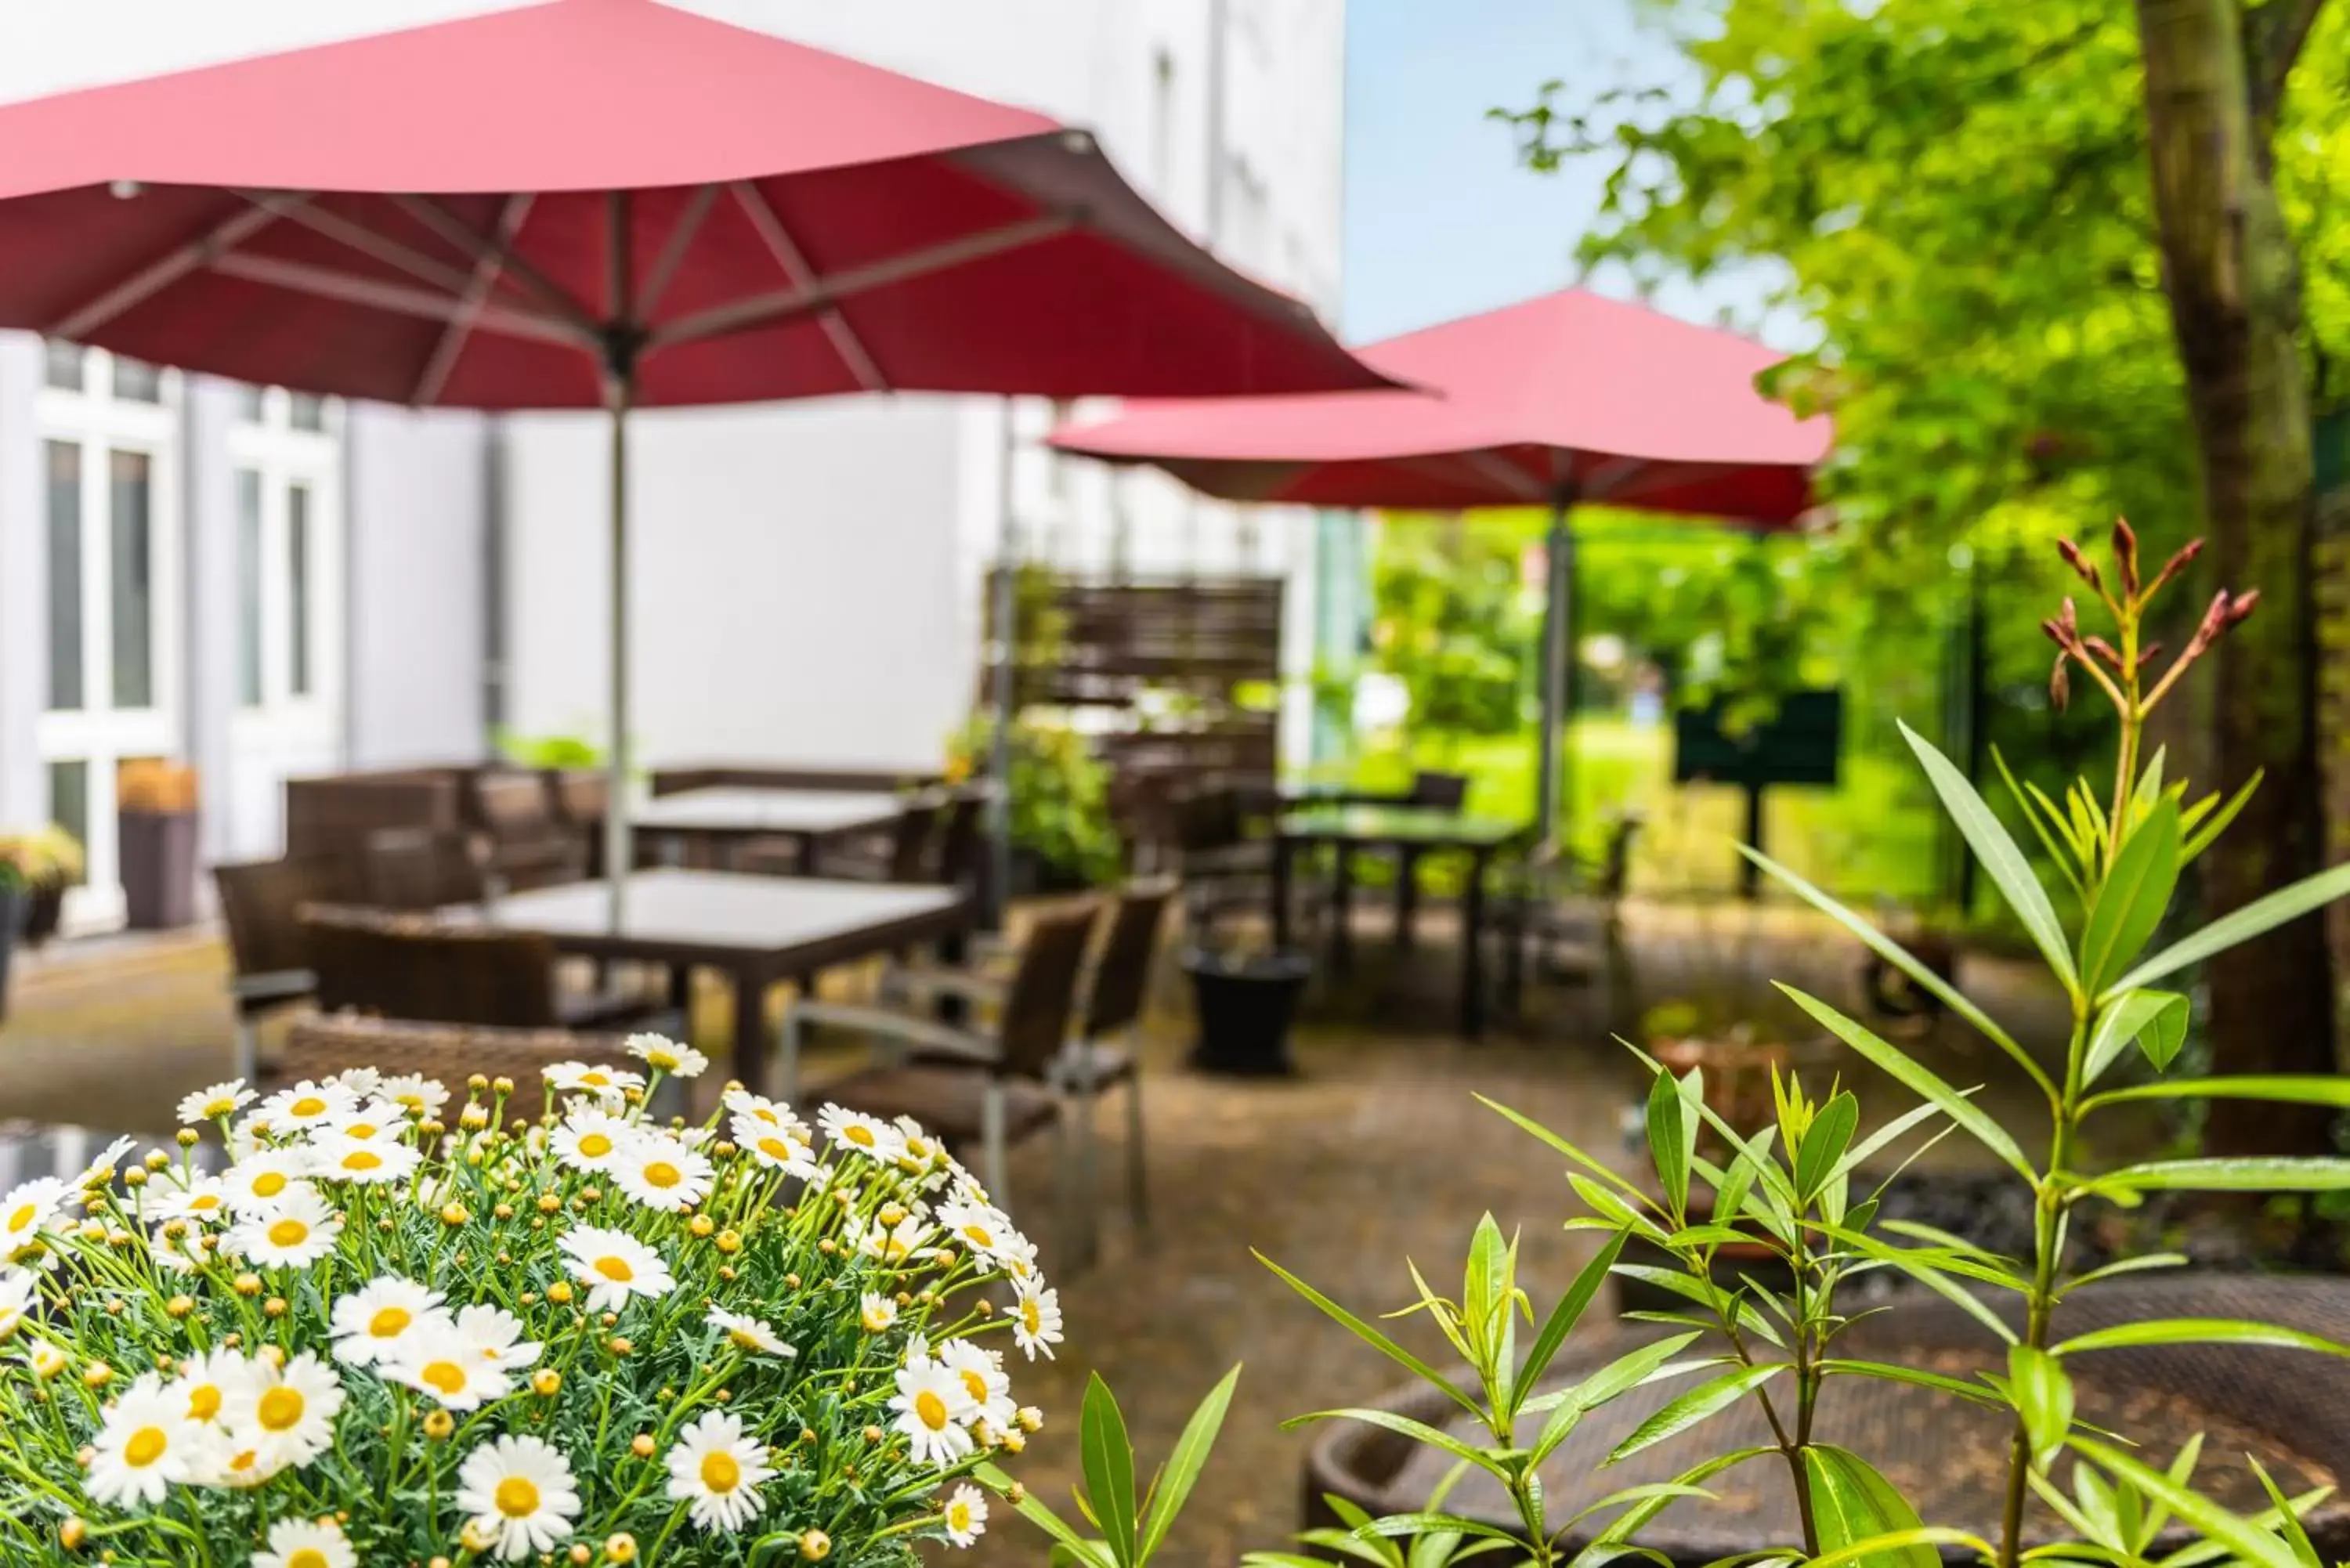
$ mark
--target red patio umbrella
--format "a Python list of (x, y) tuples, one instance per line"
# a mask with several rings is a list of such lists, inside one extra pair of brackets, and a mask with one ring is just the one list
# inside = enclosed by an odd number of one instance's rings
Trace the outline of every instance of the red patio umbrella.
[(1546, 503), (1552, 513), (1539, 762), (1539, 832), (1546, 842), (1555, 831), (1574, 545), (1570, 511), (1582, 501), (1742, 522), (1761, 528), (1790, 526), (1811, 504), (1810, 472), (1831, 445), (1825, 419), (1801, 420), (1758, 392), (1755, 378), (1782, 357), (1756, 343), (1576, 288), (1384, 340), (1358, 350), (1363, 360), (1415, 390), (1130, 403), (1119, 418), (1056, 431), (1054, 446), (1114, 462), (1155, 463), (1201, 491), (1230, 500), (1341, 507), (1446, 510)]
[(1087, 135), (1046, 119), (644, 0), (558, 0), (544, 5), (0, 107), (0, 323), (192, 369), (328, 394), (490, 410), (603, 407), (612, 410), (613, 652), (608, 863), (616, 880), (629, 864), (625, 420), (629, 409), (907, 389), (1050, 395), (1271, 393), (1386, 385), (1334, 343), (1303, 305), (1237, 275), (1172, 229), (1119, 178)]

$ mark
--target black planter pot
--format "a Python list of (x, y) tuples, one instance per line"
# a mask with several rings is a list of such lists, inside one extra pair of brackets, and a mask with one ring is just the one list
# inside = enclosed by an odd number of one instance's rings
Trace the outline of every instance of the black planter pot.
[(8, 1009), (10, 967), (17, 934), (25, 914), (25, 895), (16, 886), (0, 884), (0, 1022), (5, 1022)]
[(174, 929), (193, 923), (198, 823), (194, 812), (124, 812), (119, 815), (119, 850), (128, 926), (137, 929)]
[(23, 945), (27, 951), (36, 951), (60, 930), (67, 886), (60, 881), (46, 881), (26, 889), (21, 934)]
[(1203, 949), (1187, 950), (1181, 962), (1193, 981), (1197, 1002), (1199, 1036), (1191, 1061), (1202, 1071), (1244, 1075), (1287, 1075), (1295, 1071), (1288, 1051), (1289, 1030), (1312, 969), (1310, 960), (1303, 953), (1286, 950), (1232, 961)]

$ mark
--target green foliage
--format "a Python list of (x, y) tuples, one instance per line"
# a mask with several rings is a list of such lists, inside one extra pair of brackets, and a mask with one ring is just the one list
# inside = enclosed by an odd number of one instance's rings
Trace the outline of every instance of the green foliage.
[(588, 769), (605, 766), (606, 757), (602, 746), (583, 736), (564, 733), (531, 737), (503, 727), (494, 733), (494, 744), (499, 754), (508, 762), (522, 767), (539, 769)]
[(1409, 725), (1419, 732), (1448, 737), (1514, 733), (1524, 722), (1538, 634), (1538, 614), (1531, 607), (1520, 565), (1526, 540), (1523, 524), (1510, 521), (1401, 518), (1383, 531), (1374, 567), (1373, 666), (1400, 681), (1410, 700)]
[[(1009, 789), (1012, 844), (1033, 852), (1045, 866), (1089, 886), (1115, 878), (1121, 864), (1120, 846), (1108, 813), (1108, 770), (1090, 751), (1085, 737), (1065, 723), (1033, 711), (1015, 720), (1009, 733)], [(963, 778), (986, 770), (993, 763), (993, 720), (979, 714), (949, 742), (949, 774)]]

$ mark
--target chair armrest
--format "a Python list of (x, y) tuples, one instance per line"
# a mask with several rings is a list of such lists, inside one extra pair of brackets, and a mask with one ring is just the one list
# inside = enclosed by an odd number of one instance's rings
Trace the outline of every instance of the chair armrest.
[(296, 999), (309, 995), (317, 990), (317, 979), (316, 973), (308, 970), (290, 970), (233, 976), (228, 989), (235, 1000), (250, 1002)]
[(980, 1036), (924, 1018), (891, 1010), (845, 1003), (804, 1002), (792, 1004), (785, 1015), (786, 1029), (805, 1023), (820, 1023), (863, 1031), (925, 1049), (957, 1056), (979, 1064), (993, 1064), (999, 1058), (994, 1044)]
[(917, 997), (941, 994), (984, 1005), (1001, 1005), (1008, 990), (1005, 979), (960, 968), (916, 964), (892, 965), (881, 977), (883, 994)]

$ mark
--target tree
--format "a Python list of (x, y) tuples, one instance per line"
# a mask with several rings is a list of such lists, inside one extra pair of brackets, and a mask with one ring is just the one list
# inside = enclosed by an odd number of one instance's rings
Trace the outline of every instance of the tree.
[(1373, 662), (1402, 685), (1410, 701), (1409, 722), (1416, 736), (1436, 741), (1449, 760), (1460, 738), (1514, 732), (1526, 722), (1526, 682), (1534, 634), (1522, 566), (1529, 535), (1523, 524), (1506, 516), (1485, 519), (1398, 517), (1382, 532), (1374, 569)]
[[(2175, 761), (2219, 784), (2267, 766), (2262, 817), (2209, 866), (2217, 904), (2307, 870), (2318, 855), (2316, 759), (2309, 689), (2307, 408), (2324, 398), (2350, 327), (2335, 279), (2303, 319), (2294, 249), (2338, 255), (2350, 238), (2329, 197), (2350, 110), (2331, 88), (2350, 59), (2340, 12), (2318, 0), (2271, 0), (2240, 18), (2236, 0), (2041, 0), (2023, 7), (1952, 0), (1658, 0), (1659, 13), (1690, 27), (1682, 47), (1701, 83), (1694, 98), (1654, 91), (1544, 101), (1515, 115), (1533, 162), (1593, 151), (1616, 160), (1606, 213), (1586, 259), (1627, 265), (1642, 279), (1761, 263), (1784, 278), (1778, 298), (1816, 325), (1821, 342), (1776, 378), (1774, 391), (1799, 406), (1834, 408), (1841, 452), (1824, 482), (1858, 548), (1854, 566), (1890, 609), (1933, 560), (1959, 543), (1997, 580), (2046, 572), (2054, 535), (2126, 513), (2156, 553), (2208, 530), (2220, 578), (2275, 598), (2221, 666), (2216, 698)], [(2220, 1070), (2274, 1072), (2330, 1064), (2330, 992), (2314, 924), (2232, 959), (2215, 988), (2212, 1044)], [(2240, 1147), (2250, 1129), (2220, 1118), (2214, 1144)]]

